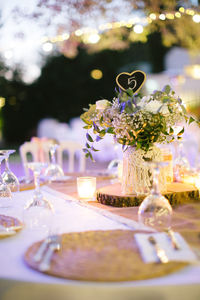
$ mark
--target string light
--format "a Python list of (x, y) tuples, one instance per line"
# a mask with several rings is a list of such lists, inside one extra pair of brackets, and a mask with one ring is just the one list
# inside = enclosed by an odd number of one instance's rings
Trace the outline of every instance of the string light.
[(200, 15), (199, 14), (195, 14), (192, 19), (194, 19), (192, 20), (196, 23), (200, 23)]
[(92, 33), (92, 34), (85, 35), (83, 38), (84, 43), (87, 43), (85, 44), (89, 43), (94, 44), (98, 43), (98, 42), (100, 39), (100, 35), (96, 33)]
[[(81, 37), (82, 41), (87, 44), (91, 43), (92, 44), (98, 43), (101, 37), (100, 33), (104, 31), (116, 28), (126, 27), (129, 28), (133, 27), (133, 31), (137, 34), (141, 34), (144, 30), (144, 26), (153, 22), (158, 19), (162, 21), (170, 20), (174, 20), (176, 18), (181, 18), (182, 15), (185, 14), (192, 17), (193, 22), (200, 23), (200, 14), (192, 9), (188, 8), (180, 7), (179, 11), (173, 12), (162, 13), (158, 15), (155, 13), (151, 13), (145, 17), (134, 17), (128, 20), (127, 22), (123, 20), (116, 22), (101, 24), (98, 26), (98, 30), (90, 28), (82, 28), (78, 29), (74, 32), (71, 33), (78, 37)], [(51, 38), (44, 37), (42, 40), (43, 46), (42, 45), (44, 52), (50, 52), (54, 46), (51, 44), (62, 42), (70, 38), (70, 34), (69, 33), (65, 33)]]
[(5, 104), (5, 98), (4, 97), (0, 97), (0, 110)]
[(174, 19), (174, 14), (172, 13), (167, 13), (166, 16), (167, 19), (172, 20)]
[(92, 70), (90, 74), (93, 79), (98, 80), (102, 78), (103, 76), (103, 75), (102, 71), (98, 69), (93, 69), (95, 70)]
[(156, 14), (154, 13), (152, 13), (149, 15), (150, 19), (155, 20), (156, 20)]
[(180, 12), (176, 12), (175, 15), (176, 18), (181, 18), (181, 13)]
[(180, 7), (179, 10), (181, 13), (184, 13), (185, 11), (184, 7)]
[(165, 20), (166, 18), (165, 14), (160, 14), (159, 17), (160, 20)]
[(138, 24), (134, 26), (133, 29), (135, 33), (140, 34), (143, 32), (143, 26), (139, 24)]
[(44, 43), (42, 47), (43, 51), (48, 52), (50, 52), (53, 48), (53, 47), (52, 43), (48, 42)]

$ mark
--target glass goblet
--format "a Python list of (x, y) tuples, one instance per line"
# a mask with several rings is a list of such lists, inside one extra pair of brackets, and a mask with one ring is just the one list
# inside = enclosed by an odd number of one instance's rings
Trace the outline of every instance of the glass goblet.
[(10, 170), (9, 163), (9, 158), (10, 154), (14, 153), (16, 151), (14, 150), (0, 150), (0, 154), (1, 152), (4, 156), (5, 154), (5, 169), (2, 175), (2, 178), (4, 182), (8, 185), (11, 191), (11, 192), (15, 192), (19, 191), (19, 183), (18, 179), (14, 173)]
[(178, 154), (175, 160), (174, 161), (174, 176), (176, 181), (181, 181), (181, 177), (184, 173), (190, 169), (190, 164), (187, 158), (184, 153), (183, 148), (183, 140), (182, 142), (181, 140), (177, 142), (177, 150)]
[(4, 156), (1, 152), (0, 155), (0, 208), (7, 208), (11, 207), (12, 203), (12, 195), (11, 191), (9, 187), (3, 180), (1, 174), (1, 163), (5, 158), (5, 154)]
[(46, 169), (44, 173), (44, 176), (50, 180), (48, 181), (53, 181), (58, 179), (65, 175), (62, 168), (56, 163), (56, 159), (55, 155), (56, 153), (56, 149), (60, 146), (57, 144), (52, 144), (50, 147), (50, 163), (48, 167)]
[(32, 162), (27, 164), (27, 167), (33, 171), (35, 187), (33, 198), (30, 202), (28, 202), (24, 209), (24, 221), (26, 225), (32, 229), (34, 228), (43, 229), (47, 229), (50, 225), (51, 219), (53, 215), (54, 210), (52, 205), (44, 196), (41, 191), (40, 186), (40, 178), (42, 171), (46, 168), (48, 164), (46, 163), (36, 162)]
[(143, 201), (139, 207), (138, 214), (138, 220), (145, 225), (153, 228), (160, 231), (164, 231), (170, 228), (171, 224), (172, 208), (167, 198), (162, 195), (159, 189), (159, 175), (161, 167), (162, 167), (166, 166), (167, 162), (149, 162), (148, 164), (151, 166), (153, 175), (153, 182), (152, 187), (150, 193)]

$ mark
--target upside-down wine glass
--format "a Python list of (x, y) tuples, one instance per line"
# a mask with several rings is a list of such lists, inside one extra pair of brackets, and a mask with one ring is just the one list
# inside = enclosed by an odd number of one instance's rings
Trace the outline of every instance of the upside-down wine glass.
[(0, 208), (7, 208), (11, 207), (12, 203), (12, 195), (11, 191), (9, 187), (3, 180), (1, 174), (1, 162), (5, 159), (5, 155), (1, 153), (0, 154)]
[(19, 191), (19, 181), (15, 174), (11, 171), (9, 164), (9, 156), (15, 152), (15, 150), (0, 150), (0, 154), (1, 152), (4, 156), (5, 154), (5, 169), (2, 175), (2, 178), (4, 182), (8, 185), (11, 191), (11, 192), (15, 192)]
[(54, 211), (52, 204), (45, 198), (41, 191), (40, 186), (40, 180), (41, 172), (46, 168), (48, 164), (47, 163), (39, 162), (31, 162), (27, 164), (28, 168), (32, 170), (33, 171), (35, 188), (33, 198), (30, 202), (27, 203), (24, 209), (24, 221), (27, 226), (31, 228), (48, 229), (50, 225), (51, 219), (53, 215)]
[(179, 136), (179, 133), (183, 130), (183, 126), (177, 125), (173, 127), (175, 137), (176, 136), (178, 136), (178, 140), (177, 138), (174, 144), (175, 148), (175, 153), (176, 157), (173, 164), (174, 168), (174, 175), (175, 181), (181, 181), (181, 177), (184, 172), (189, 170), (190, 168), (190, 164), (187, 157), (185, 156), (184, 149), (184, 142), (182, 136)]
[(151, 166), (153, 175), (153, 182), (152, 187), (150, 193), (143, 201), (139, 207), (138, 213), (138, 217), (139, 221), (140, 222), (147, 226), (149, 226), (159, 231), (165, 231), (171, 228), (171, 224), (172, 208), (167, 198), (162, 195), (159, 188), (159, 176), (161, 167), (162, 167), (166, 166), (167, 162), (148, 162), (147, 164)]
[(44, 175), (46, 177), (50, 180), (48, 181), (53, 181), (58, 179), (65, 175), (64, 174), (63, 170), (56, 162), (56, 158), (55, 153), (56, 155), (56, 149), (60, 146), (57, 144), (52, 144), (50, 147), (50, 163), (48, 167), (46, 169)]

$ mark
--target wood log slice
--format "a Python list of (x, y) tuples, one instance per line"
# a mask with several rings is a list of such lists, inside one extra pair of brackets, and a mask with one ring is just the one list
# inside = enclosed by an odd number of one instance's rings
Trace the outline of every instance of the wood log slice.
[[(98, 189), (97, 191), (97, 195), (96, 197), (98, 202), (102, 204), (108, 205), (116, 207), (126, 207), (139, 206), (145, 197), (145, 195), (138, 195), (134, 194), (128, 195), (123, 195), (121, 191), (121, 183), (117, 183)], [(200, 197), (198, 189), (191, 185), (183, 183), (178, 183), (175, 182), (167, 186), (167, 192), (163, 194), (169, 201), (172, 206), (173, 206), (195, 202), (200, 202)]]

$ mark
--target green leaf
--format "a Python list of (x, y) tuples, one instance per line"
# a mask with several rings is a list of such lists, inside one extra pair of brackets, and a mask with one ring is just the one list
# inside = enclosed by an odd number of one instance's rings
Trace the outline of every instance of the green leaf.
[(177, 135), (178, 136), (182, 135), (184, 132), (184, 126), (182, 129)]
[(170, 129), (169, 133), (171, 136), (174, 132), (173, 128), (171, 126)]
[(180, 105), (182, 110), (184, 114), (187, 114), (186, 107), (185, 109), (184, 105)]
[(140, 149), (142, 145), (140, 142), (137, 142), (137, 144), (136, 149)]
[(107, 128), (106, 132), (112, 134), (114, 134), (113, 128), (112, 127), (108, 127), (110, 128)]
[(189, 120), (189, 124), (190, 124), (196, 120), (194, 118), (190, 116)]
[(91, 150), (95, 152), (100, 151), (97, 149), (95, 149), (92, 145)]
[(87, 140), (91, 142), (93, 142), (93, 140), (90, 134), (88, 132), (86, 135)]
[(92, 122), (85, 119), (86, 118), (81, 118), (83, 122), (89, 125), (91, 125)]
[(86, 142), (86, 147), (89, 148), (91, 148), (91, 146), (87, 143)]
[(133, 96), (133, 93), (132, 88), (131, 90), (130, 88), (126, 90), (127, 94), (131, 97)]
[(99, 121), (102, 126), (103, 123), (103, 117), (102, 115)]
[(82, 128), (87, 129), (93, 128), (92, 127), (92, 125), (87, 125)]
[(170, 102), (169, 98), (170, 97), (166, 96), (164, 98), (163, 96), (162, 102), (165, 103)]
[(88, 153), (88, 149), (84, 148), (83, 147), (83, 152), (86, 153)]
[(172, 108), (168, 105), (168, 109), (170, 113), (174, 113), (173, 112)]
[(171, 90), (171, 87), (168, 85), (167, 84), (164, 88), (164, 92), (167, 94), (169, 94)]
[(100, 131), (99, 135), (100, 137), (104, 137), (106, 133), (106, 130), (104, 129)]
[(93, 162), (95, 162), (91, 153), (89, 151), (85, 156), (86, 158), (90, 158)]

